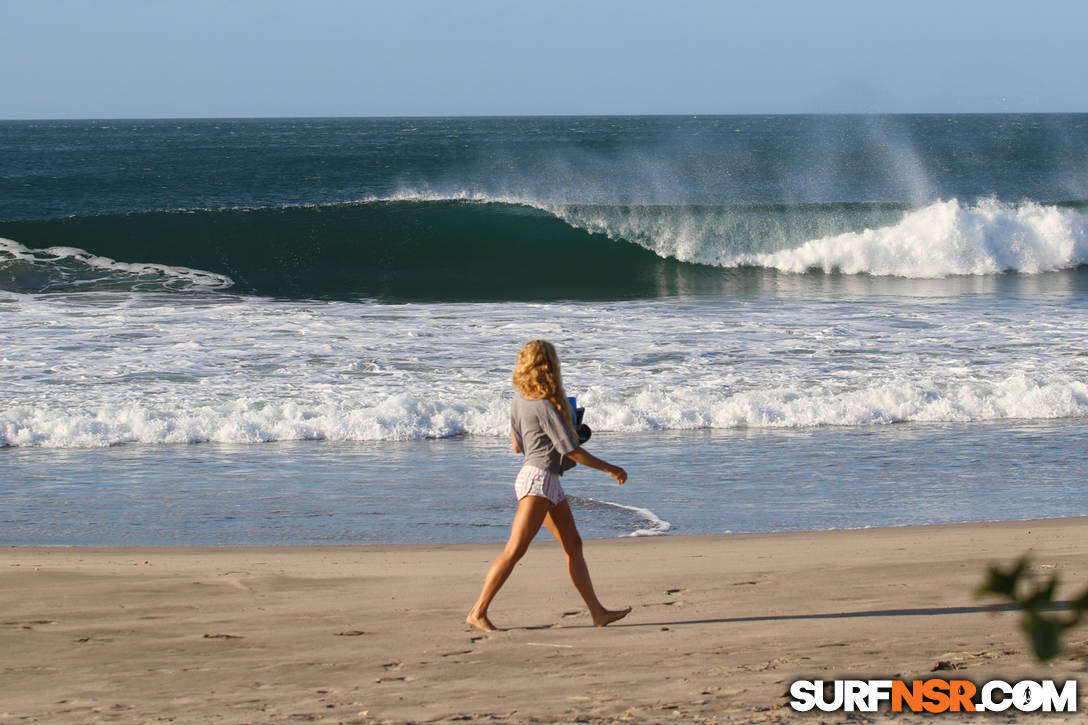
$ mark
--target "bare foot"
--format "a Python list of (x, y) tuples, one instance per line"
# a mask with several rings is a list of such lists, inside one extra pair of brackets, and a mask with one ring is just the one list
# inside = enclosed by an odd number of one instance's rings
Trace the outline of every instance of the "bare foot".
[(486, 615), (482, 616), (478, 616), (470, 612), (466, 619), (466, 623), (472, 627), (485, 632), (488, 632), (503, 631), (493, 624)]
[(594, 616), (594, 625), (597, 627), (603, 627), (628, 615), (631, 611), (631, 607), (626, 607), (620, 610), (603, 610), (600, 616)]

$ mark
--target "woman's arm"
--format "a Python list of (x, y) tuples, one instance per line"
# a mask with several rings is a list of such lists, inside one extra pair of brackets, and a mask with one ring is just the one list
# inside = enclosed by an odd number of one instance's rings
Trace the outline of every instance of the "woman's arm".
[(510, 435), (511, 442), (514, 452), (518, 454), (522, 453), (521, 448), (520, 450), (515, 434), (511, 430)]
[(569, 458), (580, 464), (588, 466), (602, 471), (617, 480), (619, 485), (623, 485), (627, 479), (627, 474), (624, 469), (609, 463), (592, 455), (582, 447), (579, 447), (565, 455)]

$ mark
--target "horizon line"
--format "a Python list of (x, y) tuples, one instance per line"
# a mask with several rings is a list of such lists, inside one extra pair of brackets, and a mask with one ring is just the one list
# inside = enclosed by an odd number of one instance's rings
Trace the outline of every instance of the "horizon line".
[(282, 115), (258, 116), (222, 115), (196, 116), (74, 116), (1, 118), (0, 123), (13, 122), (65, 122), (136, 121), (216, 121), (283, 120), (412, 120), (501, 119), (592, 118), (675, 118), (780, 117), (861, 117), (884, 116), (1029, 116), (1088, 115), (1088, 111), (904, 111), (888, 112), (866, 111), (836, 112), (754, 112), (714, 113), (627, 113), (524, 114), (374, 115)]

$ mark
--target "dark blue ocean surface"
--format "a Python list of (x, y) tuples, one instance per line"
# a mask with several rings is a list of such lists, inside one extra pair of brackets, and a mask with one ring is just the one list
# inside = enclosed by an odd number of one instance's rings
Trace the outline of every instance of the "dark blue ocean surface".
[(1026, 115), (607, 117), (78, 121), (0, 121), (0, 220), (14, 221), (166, 210), (337, 204), (413, 192), (515, 196), (544, 203), (718, 205), (896, 202), (918, 205), (952, 197), (966, 201), (992, 196), (1011, 203), (1028, 199), (1047, 203), (1088, 200), (1088, 114)]

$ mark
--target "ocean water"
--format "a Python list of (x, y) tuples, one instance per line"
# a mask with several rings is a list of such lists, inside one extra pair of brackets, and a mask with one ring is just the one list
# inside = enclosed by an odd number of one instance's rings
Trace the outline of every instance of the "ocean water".
[(1088, 515), (1084, 443), (1088, 420), (1088, 115), (399, 119), (0, 122), (0, 545), (412, 543), (504, 540), (513, 508), (512, 480), (519, 464), (506, 439), (512, 362), (523, 341), (543, 336), (558, 345), (569, 394), (577, 395), (595, 432), (588, 450), (630, 469), (624, 488), (594, 471), (574, 471), (564, 481), (583, 535), (594, 537), (815, 529)]

